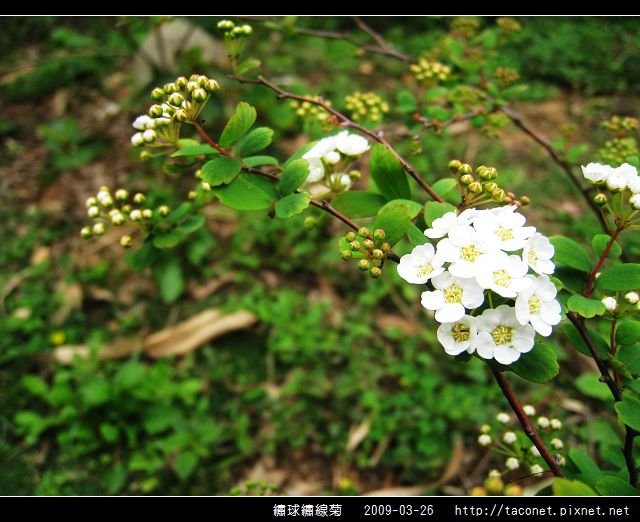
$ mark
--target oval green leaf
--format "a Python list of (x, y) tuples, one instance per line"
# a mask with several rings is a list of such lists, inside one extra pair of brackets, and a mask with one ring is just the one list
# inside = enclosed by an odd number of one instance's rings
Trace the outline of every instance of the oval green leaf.
[(273, 130), (266, 127), (260, 127), (253, 130), (240, 141), (238, 145), (238, 154), (242, 157), (251, 155), (264, 149), (271, 144), (273, 136)]
[(205, 163), (202, 168), (202, 179), (213, 187), (230, 183), (239, 173), (242, 167), (242, 163), (238, 160), (224, 156), (220, 156)]
[(570, 311), (575, 312), (586, 318), (591, 318), (598, 315), (603, 315), (606, 310), (604, 305), (600, 300), (587, 298), (579, 295), (572, 295), (567, 302), (567, 306)]
[(410, 199), (411, 195), (410, 189), (406, 174), (400, 163), (394, 155), (384, 146), (380, 144), (376, 144), (372, 149), (370, 163), (370, 169), (371, 175), (379, 191), (387, 200), (402, 199)]
[(310, 196), (308, 193), (297, 193), (293, 194), (289, 194), (282, 199), (276, 202), (275, 207), (276, 216), (280, 218), (288, 218), (301, 212), (309, 206)]
[(280, 195), (284, 196), (294, 192), (302, 185), (308, 176), (309, 170), (309, 163), (303, 159), (299, 159), (287, 163), (277, 185), (277, 189)]
[(631, 345), (640, 341), (640, 322), (632, 320), (623, 320), (618, 323), (615, 334), (616, 342), (621, 345)]
[(232, 145), (250, 129), (255, 122), (257, 116), (255, 108), (245, 102), (240, 102), (237, 106), (235, 111), (227, 123), (220, 138), (220, 145), (225, 148), (226, 148)]
[(552, 380), (559, 373), (559, 367), (555, 351), (549, 344), (542, 342), (537, 342), (533, 349), (528, 353), (522, 354), (518, 361), (504, 368), (529, 381), (539, 383), (545, 383)]
[[(610, 240), (610, 236), (606, 234), (598, 234), (593, 237), (592, 243), (592, 247), (595, 254), (599, 257), (603, 254), (606, 247)], [(621, 256), (622, 250), (618, 243), (614, 241), (607, 256), (607, 257), (612, 258), (617, 258)]]
[(588, 273), (592, 271), (592, 264), (588, 255), (579, 243), (563, 236), (552, 236), (550, 240), (555, 249), (555, 253), (554, 260), (558, 263)]
[(255, 182), (247, 175), (240, 175), (230, 184), (214, 188), (213, 191), (222, 203), (231, 208), (238, 210), (262, 210), (270, 207), (274, 199), (266, 189)]
[(589, 486), (579, 481), (560, 478), (556, 478), (553, 483), (552, 489), (555, 496), (597, 496), (597, 493)]
[(375, 216), (380, 209), (386, 202), (385, 198), (379, 194), (363, 191), (348, 191), (339, 194), (332, 202), (332, 206), (343, 213), (354, 219)]
[(632, 290), (640, 288), (640, 264), (630, 263), (626, 263), (613, 266), (603, 271), (601, 275), (596, 280), (596, 287), (603, 290), (619, 291)]
[(625, 396), (622, 401), (615, 403), (614, 407), (621, 421), (637, 431), (640, 431), (640, 400), (630, 396)]

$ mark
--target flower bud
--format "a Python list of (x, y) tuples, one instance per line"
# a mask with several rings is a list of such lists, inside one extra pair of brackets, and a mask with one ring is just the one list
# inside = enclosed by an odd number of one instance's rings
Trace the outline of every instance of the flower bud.
[(541, 456), (540, 452), (536, 446), (531, 446), (529, 450), (530, 453), (535, 457), (539, 457)]
[(370, 276), (375, 279), (379, 278), (381, 276), (382, 272), (380, 268), (374, 266), (370, 268)]
[(316, 218), (312, 217), (306, 217), (304, 221), (304, 225), (305, 229), (310, 230), (314, 229), (316, 227), (317, 223), (317, 222)]
[(544, 469), (539, 464), (535, 464), (531, 466), (530, 467), (530, 473), (534, 475), (544, 474)]
[(629, 202), (633, 207), (633, 208), (637, 210), (640, 209), (640, 194), (634, 194), (634, 195), (630, 197)]
[(494, 182), (491, 181), (483, 183), (483, 190), (489, 194), (491, 194), (498, 188), (499, 188), (497, 184)]
[(486, 434), (481, 434), (478, 438), (477, 440), (478, 444), (485, 447), (489, 446), (492, 442), (492, 439), (490, 435)]
[(188, 198), (189, 200), (193, 200), (197, 198), (197, 192), (192, 190), (188, 192)]
[(154, 130), (148, 129), (150, 130), (145, 130), (143, 133), (143, 140), (147, 143), (152, 143), (156, 140), (157, 136), (156, 132)]
[(163, 116), (164, 111), (162, 106), (160, 105), (155, 104), (150, 107), (148, 112), (149, 116), (154, 117), (159, 117)]
[(518, 459), (514, 457), (510, 457), (506, 460), (505, 465), (505, 467), (510, 470), (515, 470), (519, 468), (520, 464)]
[(357, 181), (362, 178), (360, 177), (362, 176), (360, 171), (356, 170), (351, 170), (348, 174), (349, 177), (352, 181), (353, 182)]
[(95, 206), (93, 206), (88, 208), (87, 213), (88, 217), (93, 218), (95, 218), (99, 216), (100, 215), (100, 211), (99, 207)]
[(151, 209), (146, 209), (142, 210), (142, 217), (146, 219), (150, 219), (151, 218), (153, 214)]
[(132, 240), (131, 236), (127, 235), (123, 235), (120, 239), (120, 244), (125, 248), (129, 248), (132, 244)]
[(359, 270), (363, 271), (368, 271), (370, 267), (370, 264), (368, 260), (366, 259), (362, 259), (358, 262), (358, 266)]
[(474, 182), (475, 180), (475, 178), (470, 174), (466, 174), (462, 176), (461, 176), (460, 180), (463, 185), (467, 186)]
[(178, 86), (176, 84), (172, 82), (173, 83), (168, 83), (163, 86), (163, 88), (166, 94), (170, 94), (175, 93), (179, 90)]
[(522, 206), (526, 206), (530, 204), (530, 198), (526, 196), (522, 196), (520, 199), (520, 202)]
[(375, 248), (375, 244), (372, 240), (368, 239), (365, 239), (363, 242), (364, 249), (370, 251), (374, 249)]
[(355, 233), (350, 231), (345, 236), (346, 240), (349, 242), (353, 242), (356, 238), (357, 237)]
[(192, 98), (197, 102), (201, 102), (205, 101), (208, 95), (207, 94), (206, 90), (202, 88), (196, 88), (192, 93)]
[(174, 93), (170, 95), (168, 99), (168, 103), (176, 107), (179, 107), (182, 103), (184, 101), (184, 97), (179, 93), (178, 92), (174, 92)]
[(217, 26), (219, 29), (226, 30), (232, 29), (235, 25), (232, 21), (228, 20), (223, 20), (219, 22), (218, 22)]
[(186, 111), (182, 109), (177, 109), (179, 110), (176, 110), (173, 116), (174, 121), (178, 123), (183, 123), (187, 121), (188, 117)]
[(478, 194), (482, 192), (482, 185), (478, 182), (474, 182), (470, 184), (469, 183), (468, 188), (469, 192), (476, 194)]
[(181, 76), (177, 78), (175, 82), (177, 86), (181, 89), (184, 89), (186, 86), (188, 82), (187, 78), (183, 76)]
[(197, 82), (193, 81), (189, 81), (186, 88), (189, 93), (194, 92), (192, 91), (199, 87)]
[(140, 146), (144, 144), (144, 140), (143, 135), (142, 133), (138, 132), (131, 137), (131, 144), (134, 146)]
[(549, 427), (550, 425), (549, 419), (547, 417), (541, 416), (537, 418), (537, 424), (542, 428), (544, 429)]
[(122, 206), (121, 209), (123, 213), (128, 214), (131, 210), (131, 205), (127, 204), (126, 204)]
[(485, 180), (489, 180), (490, 178), (490, 174), (488, 174), (488, 167), (484, 166), (485, 165), (481, 165), (476, 168), (476, 173), (478, 177)]
[(552, 418), (550, 421), (550, 427), (555, 430), (557, 430), (561, 429), (562, 425), (562, 423), (559, 419), (555, 418)]
[(463, 163), (459, 168), (459, 173), (463, 175), (467, 174), (471, 174), (473, 170), (471, 166), (469, 164)]
[(120, 201), (123, 201), (127, 199), (128, 197), (128, 191), (127, 191), (124, 189), (117, 189), (115, 193), (115, 198)]
[(337, 164), (340, 160), (341, 159), (340, 154), (336, 151), (331, 151), (326, 153), (323, 157), (324, 162), (329, 165), (333, 165)]
[(341, 253), (341, 255), (342, 259), (346, 261), (352, 258), (352, 252), (349, 250), (343, 250)]
[(485, 434), (490, 432), (491, 430), (491, 426), (488, 424), (482, 424), (480, 428), (480, 432)]
[(626, 293), (624, 297), (626, 301), (630, 304), (637, 304), (640, 299), (640, 297), (638, 293), (634, 291), (633, 291)]
[(118, 226), (123, 224), (125, 220), (125, 218), (123, 214), (118, 211), (110, 215), (110, 219), (113, 225)]
[(145, 195), (141, 193), (136, 193), (133, 198), (133, 200), (136, 204), (140, 204), (144, 202), (146, 199)]
[(494, 495), (501, 493), (504, 487), (504, 483), (501, 476), (491, 476), (486, 479), (484, 483), (484, 487), (489, 494)]
[(380, 249), (374, 249), (372, 252), (372, 256), (377, 259), (383, 259), (385, 256), (384, 252)]
[(83, 226), (80, 232), (82, 238), (84, 239), (88, 239), (92, 236), (92, 232), (90, 227), (88, 226)]
[(531, 416), (535, 415), (536, 411), (534, 407), (531, 405), (524, 405), (523, 408), (524, 413), (529, 416)]
[(503, 424), (505, 424), (509, 422), (510, 420), (510, 418), (508, 414), (504, 412), (501, 412), (497, 414), (496, 419), (499, 422)]
[(474, 486), (469, 492), (469, 496), (485, 496), (487, 495), (487, 491), (484, 487), (478, 486)]
[(109, 195), (99, 200), (100, 203), (103, 207), (108, 208), (112, 206), (113, 206), (113, 200), (111, 196)]
[(242, 26), (241, 27), (241, 28), (246, 36), (247, 36), (251, 35), (253, 31), (252, 27), (246, 24)]
[(385, 239), (386, 235), (383, 229), (375, 229), (373, 233), (374, 240), (380, 242), (378, 241), (382, 241)]
[(151, 97), (153, 100), (160, 101), (164, 98), (165, 93), (163, 89), (157, 87), (153, 89), (151, 93)]
[(462, 164), (459, 160), (455, 159), (453, 160), (452, 160), (448, 163), (448, 167), (451, 172), (451, 173), (456, 174), (458, 173), (460, 168)]
[(104, 223), (101, 222), (93, 224), (92, 233), (98, 236), (104, 235), (105, 231), (105, 227)]
[(129, 218), (133, 221), (140, 221), (142, 218), (142, 214), (141, 210), (137, 209), (130, 211), (130, 213)]
[(564, 448), (564, 445), (562, 440), (558, 438), (553, 438), (550, 442), (550, 444), (554, 449), (559, 450)]
[(507, 444), (512, 444), (516, 442), (517, 438), (516, 434), (511, 431), (507, 431), (503, 436), (502, 440)]
[(617, 302), (615, 298), (613, 297), (610, 296), (602, 298), (601, 302), (604, 304), (605, 308), (608, 312), (613, 312), (616, 310), (617, 306)]
[(205, 83), (204, 87), (207, 92), (211, 93), (219, 89), (219, 85), (217, 81), (212, 79), (210, 79)]
[(491, 193), (491, 197), (493, 201), (497, 202), (501, 202), (505, 201), (505, 191), (502, 189), (496, 189)]
[(382, 244), (380, 248), (386, 253), (390, 253), (391, 251), (391, 245), (387, 242), (386, 242)]
[(350, 243), (350, 247), (352, 251), (359, 251), (361, 247), (361, 243), (359, 241), (355, 240)]
[(358, 235), (363, 238), (367, 238), (369, 235), (369, 229), (365, 227), (361, 227), (358, 231)]
[(509, 484), (504, 488), (504, 492), (503, 492), (505, 496), (522, 496), (524, 493), (523, 487), (518, 484)]
[(170, 209), (168, 206), (164, 205), (163, 205), (159, 207), (158, 206), (157, 211), (160, 216), (165, 217), (170, 213)]
[(87, 208), (98, 205), (97, 204), (97, 199), (94, 197), (89, 197), (86, 201), (85, 205)]

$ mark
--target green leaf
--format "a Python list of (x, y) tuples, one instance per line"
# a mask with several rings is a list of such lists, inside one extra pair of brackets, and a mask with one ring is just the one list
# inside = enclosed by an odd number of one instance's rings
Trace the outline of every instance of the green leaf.
[(605, 496), (638, 496), (638, 490), (632, 487), (627, 481), (615, 476), (605, 476), (596, 483), (595, 487), (599, 494)]
[(137, 362), (131, 361), (120, 366), (114, 378), (114, 384), (118, 387), (124, 390), (131, 390), (135, 388), (143, 382), (147, 374), (145, 365)]
[[(592, 355), (577, 329), (571, 323), (567, 323), (560, 326), (560, 330), (567, 338), (572, 345), (581, 353), (588, 356)], [(598, 333), (592, 329), (588, 329), (588, 332), (595, 345), (597, 351), (600, 356), (606, 358), (609, 351), (608, 342)]]
[(417, 103), (415, 98), (411, 91), (407, 90), (399, 90), (396, 95), (396, 110), (402, 114), (408, 114), (416, 111), (417, 107)]
[(45, 381), (41, 377), (34, 375), (26, 375), (22, 377), (21, 382), (24, 388), (31, 394), (38, 397), (46, 397), (49, 392), (49, 388)]
[(339, 211), (354, 219), (366, 217), (375, 216), (386, 201), (384, 197), (375, 193), (363, 191), (348, 191), (338, 194), (332, 202), (332, 206)]
[(87, 382), (80, 388), (80, 393), (82, 400), (84, 406), (89, 408), (101, 405), (109, 401), (110, 393), (109, 385), (105, 379), (97, 378)]
[(181, 421), (183, 417), (179, 409), (173, 406), (161, 405), (156, 405), (148, 406), (142, 415), (142, 424), (145, 432), (151, 435), (155, 435), (173, 427)]
[(184, 202), (171, 212), (162, 222), (169, 224), (173, 224), (177, 223), (190, 213), (191, 213), (193, 209), (193, 205), (189, 202)]
[(180, 223), (176, 229), (177, 233), (184, 237), (196, 231), (201, 228), (205, 224), (205, 220), (204, 216), (200, 215), (192, 215)]
[(288, 218), (300, 213), (309, 206), (310, 196), (308, 193), (297, 193), (293, 194), (289, 194), (282, 199), (276, 202), (275, 207), (276, 216), (279, 218)]
[(255, 122), (257, 116), (255, 108), (245, 102), (240, 102), (237, 106), (233, 115), (232, 115), (224, 129), (220, 138), (220, 145), (224, 148), (230, 147), (232, 145), (250, 129)]
[(202, 168), (202, 179), (208, 183), (213, 187), (230, 183), (240, 172), (242, 168), (242, 163), (238, 160), (224, 156), (220, 156), (204, 164)]
[(287, 163), (277, 185), (278, 193), (284, 196), (294, 192), (301, 186), (308, 176), (309, 172), (309, 163), (303, 159), (299, 159)]
[(103, 479), (108, 495), (114, 495), (120, 491), (126, 485), (128, 474), (126, 468), (121, 462), (117, 462), (106, 470), (103, 474)]
[(640, 264), (628, 263), (613, 266), (601, 272), (603, 273), (596, 279), (596, 287), (603, 290), (619, 291), (632, 290), (640, 288)]
[(273, 130), (266, 127), (260, 127), (253, 130), (240, 141), (238, 145), (238, 153), (241, 157), (248, 156), (262, 150), (271, 144), (273, 136)]
[(640, 402), (637, 398), (625, 395), (622, 401), (616, 402), (614, 406), (621, 421), (637, 431), (640, 431)]
[(174, 229), (169, 229), (171, 230), (158, 231), (155, 235), (153, 239), (153, 244), (156, 248), (161, 249), (169, 249), (174, 247), (180, 243), (183, 240), (184, 236), (179, 233)]
[(101, 423), (99, 430), (101, 435), (107, 443), (115, 443), (118, 439), (119, 432), (118, 427), (114, 425), (109, 423)]
[(191, 476), (195, 470), (198, 464), (199, 458), (197, 454), (191, 451), (184, 451), (177, 456), (174, 464), (176, 473), (181, 480), (185, 480)]
[(255, 58), (248, 58), (240, 63), (237, 67), (237, 72), (236, 70), (238, 76), (244, 76), (249, 72), (253, 70), (258, 69), (261, 65), (261, 61)]
[(460, 202), (460, 195), (457, 184), (456, 180), (451, 178), (445, 178), (437, 181), (432, 185), (433, 190), (439, 195), (446, 201), (455, 205)]
[[(592, 243), (592, 247), (596, 256), (600, 257), (603, 253), (607, 245), (610, 240), (610, 236), (606, 234), (598, 234), (593, 237)], [(619, 258), (622, 252), (622, 249), (618, 243), (614, 241), (607, 256), (609, 258)]]
[(417, 246), (418, 245), (426, 244), (429, 240), (424, 234), (422, 230), (412, 223), (411, 223), (408, 228), (406, 232), (407, 237), (412, 244)]
[(242, 160), (243, 164), (248, 167), (254, 167), (266, 165), (279, 165), (279, 161), (275, 157), (263, 155), (253, 156), (247, 157)]
[(555, 496), (596, 496), (597, 494), (591, 487), (579, 481), (561, 478), (556, 478), (552, 485), (552, 489)]
[(160, 263), (154, 267), (154, 275), (160, 290), (160, 295), (165, 303), (171, 303), (177, 300), (182, 293), (185, 285), (182, 269), (178, 258), (172, 256), (166, 258)]
[(440, 86), (434, 86), (427, 91), (423, 96), (423, 100), (428, 102), (436, 100), (442, 97), (447, 94), (448, 90), (446, 87)]
[(449, 212), (456, 212), (456, 207), (455, 207), (449, 203), (445, 203), (430, 201), (425, 204), (424, 209), (425, 215), (424, 215), (426, 223), (430, 228), (432, 225), (434, 220), (440, 218), (445, 214)]
[(616, 357), (625, 367), (628, 372), (633, 375), (637, 375), (640, 374), (640, 344), (635, 344), (631, 345), (624, 345), (619, 347)]
[(274, 198), (267, 192), (249, 175), (240, 175), (231, 184), (213, 188), (213, 191), (223, 204), (231, 208), (238, 210), (262, 210), (270, 207)]
[(578, 270), (589, 273), (592, 269), (592, 264), (587, 253), (576, 241), (562, 236), (551, 236), (550, 240), (555, 249), (554, 261)]
[(420, 205), (410, 200), (399, 199), (391, 201), (382, 207), (378, 213), (373, 229), (380, 228), (384, 230), (386, 234), (386, 240), (392, 246), (400, 240), (412, 224), (412, 220), (419, 211)]
[(198, 144), (196, 145), (192, 145), (182, 148), (171, 154), (171, 157), (182, 157), (220, 154), (215, 148), (210, 145), (206, 144)]
[(434, 105), (427, 107), (426, 112), (426, 117), (440, 121), (445, 121), (449, 119), (451, 115), (449, 111), (443, 107)]
[(616, 343), (622, 345), (629, 345), (634, 344), (640, 341), (640, 322), (632, 320), (623, 320), (618, 323), (615, 335)]
[(514, 373), (527, 380), (538, 383), (545, 383), (553, 379), (559, 373), (559, 367), (555, 351), (549, 344), (542, 342), (537, 342), (530, 352), (521, 355), (517, 362), (505, 367), (505, 369)]
[(567, 302), (568, 309), (573, 312), (575, 312), (586, 318), (591, 318), (597, 315), (603, 315), (606, 310), (604, 305), (600, 300), (587, 298), (580, 295), (572, 295)]
[(585, 396), (607, 402), (613, 399), (607, 385), (600, 381), (600, 375), (593, 372), (586, 372), (577, 377), (574, 382), (577, 389)]
[(592, 486), (602, 477), (602, 472), (598, 466), (588, 454), (576, 448), (569, 450), (568, 456), (573, 465), (578, 469), (579, 473), (576, 478)]
[(141, 271), (151, 265), (151, 264), (155, 259), (158, 252), (157, 248), (155, 248), (151, 241), (147, 241), (137, 250), (132, 252), (125, 257), (131, 269), (137, 272)]
[(370, 163), (370, 169), (371, 175), (379, 191), (387, 200), (402, 199), (410, 199), (411, 193), (406, 174), (400, 163), (397, 159), (387, 148), (380, 144), (376, 144), (372, 149)]
[(589, 149), (588, 145), (584, 144), (579, 144), (572, 147), (567, 153), (566, 158), (569, 163), (574, 163), (578, 162), (579, 163), (581, 158)]

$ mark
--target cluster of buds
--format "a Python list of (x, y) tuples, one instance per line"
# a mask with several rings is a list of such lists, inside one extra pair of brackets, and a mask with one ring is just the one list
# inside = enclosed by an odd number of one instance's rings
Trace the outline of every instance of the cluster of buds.
[(630, 158), (639, 154), (639, 150), (635, 138), (631, 137), (627, 137), (625, 138), (613, 138), (605, 141), (602, 147), (598, 150), (598, 154), (603, 161), (612, 165), (619, 165), (625, 162)]
[(473, 169), (469, 164), (456, 160), (451, 160), (448, 165), (451, 172), (458, 177), (459, 182), (463, 192), (463, 200), (466, 206), (475, 206), (490, 202), (501, 203), (507, 205), (525, 206), (529, 204), (530, 200), (527, 196), (523, 196), (518, 199), (512, 192), (508, 192), (498, 185), (496, 181), (499, 172), (495, 168), (482, 165), (477, 167), (474, 176)]
[(504, 114), (500, 112), (494, 112), (487, 115), (484, 123), (481, 130), (487, 137), (492, 138), (498, 138), (502, 130), (510, 124), (509, 118)]
[(613, 136), (619, 138), (626, 137), (640, 129), (640, 120), (636, 118), (627, 116), (619, 116), (615, 115), (601, 123), (601, 127)]
[[(93, 224), (85, 226), (81, 229), (81, 236), (85, 239), (105, 235), (107, 227), (134, 226), (144, 229), (148, 228), (155, 215), (161, 218), (167, 216), (170, 212), (170, 208), (164, 204), (154, 209), (144, 207), (146, 197), (141, 193), (137, 193), (131, 198), (128, 191), (122, 188), (118, 189), (112, 194), (108, 187), (102, 186), (96, 195), (88, 198), (86, 202), (87, 214), (89, 218), (93, 220)], [(120, 244), (126, 248), (132, 246), (132, 238), (128, 233), (120, 237)]]
[(452, 105), (459, 105), (469, 110), (483, 105), (487, 99), (487, 93), (476, 87), (468, 85), (461, 85), (454, 87), (447, 92), (447, 101)]
[(514, 83), (519, 80), (520, 76), (518, 72), (514, 69), (507, 67), (502, 66), (496, 68), (494, 72), (494, 76), (496, 80), (501, 87), (506, 87)]
[(347, 110), (350, 111), (352, 119), (356, 121), (368, 121), (376, 123), (381, 121), (383, 114), (389, 112), (389, 106), (387, 102), (383, 100), (380, 96), (373, 92), (364, 92), (357, 91), (345, 97), (345, 105)]
[(342, 259), (346, 261), (353, 259), (358, 259), (358, 268), (364, 272), (368, 272), (372, 278), (380, 278), (386, 257), (391, 251), (391, 247), (389, 243), (385, 241), (386, 235), (383, 229), (375, 229), (371, 237), (370, 230), (365, 227), (361, 227), (357, 233), (351, 232), (347, 233), (341, 242), (341, 247), (344, 247), (341, 252)]
[[(475, 487), (469, 493), (473, 495), (495, 495), (502, 494), (507, 496), (520, 494), (514, 484), (504, 484), (503, 475), (520, 470), (521, 474), (541, 478), (545, 471), (544, 464), (539, 451), (524, 434), (513, 431), (510, 425), (515, 424), (515, 419), (509, 414), (505, 412), (499, 412), (496, 417), (494, 423), (481, 425), (477, 441), (479, 445), (493, 450), (504, 459), (501, 465), (502, 471), (498, 469), (491, 469), (483, 485)], [(535, 421), (540, 434), (546, 445), (556, 452), (564, 450), (564, 443), (559, 436), (559, 432), (562, 428), (562, 421), (556, 418), (549, 418), (545, 416), (539, 416)], [(536, 408), (531, 405), (524, 405), (523, 410), (526, 415), (532, 417), (536, 415)], [(556, 453), (555, 458), (560, 465), (564, 465), (567, 461), (560, 453)]]
[(607, 312), (613, 316), (620, 317), (640, 311), (640, 295), (638, 291), (629, 291), (623, 295), (624, 301), (618, 302), (618, 298), (611, 296), (606, 296), (601, 299), (601, 301), (604, 305)]
[(227, 20), (223, 20), (217, 23), (218, 29), (222, 30), (224, 34), (225, 39), (232, 39), (245, 38), (249, 36), (254, 32), (251, 26), (247, 24), (236, 26), (233, 21)]
[(522, 27), (520, 23), (513, 18), (505, 17), (501, 17), (496, 20), (496, 25), (501, 29), (504, 34), (509, 35), (513, 33), (521, 31)]
[(131, 141), (134, 146), (140, 146), (147, 145), (176, 147), (180, 134), (180, 124), (195, 122), (213, 92), (219, 89), (218, 82), (205, 76), (194, 74), (188, 80), (185, 76), (178, 77), (175, 81), (153, 89), (151, 97), (156, 103), (149, 108), (147, 115), (138, 116), (132, 125), (138, 132), (132, 136)]
[[(330, 116), (330, 114), (321, 107), (306, 101), (301, 102), (296, 100), (290, 102), (290, 107), (295, 110), (296, 115), (302, 118), (310, 124), (317, 123), (325, 124)], [(330, 107), (332, 103), (328, 100), (324, 100), (321, 96), (307, 95), (304, 97), (307, 98), (322, 102)]]
[(431, 85), (440, 81), (444, 81), (448, 78), (451, 71), (450, 67), (437, 61), (431, 61), (421, 58), (417, 64), (413, 64), (410, 66), (410, 70), (417, 80), (425, 85)]
[(459, 37), (464, 39), (468, 39), (475, 35), (478, 30), (480, 26), (479, 22), (476, 18), (463, 17), (459, 17), (454, 19), (451, 25), (451, 34), (455, 37)]

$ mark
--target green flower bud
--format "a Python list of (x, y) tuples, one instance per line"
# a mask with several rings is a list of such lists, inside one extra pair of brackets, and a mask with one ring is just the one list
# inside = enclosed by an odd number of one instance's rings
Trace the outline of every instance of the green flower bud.
[(199, 87), (197, 82), (195, 81), (189, 81), (186, 88), (189, 93), (194, 92), (192, 91)]
[(247, 36), (251, 35), (253, 31), (252, 27), (246, 24), (242, 26), (241, 27), (241, 28), (246, 36)]
[(146, 199), (145, 195), (141, 193), (136, 193), (133, 198), (133, 200), (136, 204), (140, 204), (144, 202)]
[(365, 239), (363, 243), (364, 248), (369, 251), (374, 249), (375, 248), (375, 244), (372, 240), (368, 239)]
[(349, 250), (343, 250), (341, 253), (342, 259), (346, 261), (352, 258), (352, 252)]
[(104, 223), (101, 222), (93, 224), (92, 233), (98, 236), (104, 235), (105, 231), (105, 227)]
[(488, 193), (488, 194), (492, 194), (497, 188), (499, 188), (497, 184), (495, 182), (489, 181), (491, 182), (484, 182), (483, 187), (484, 191)]
[(178, 86), (174, 83), (168, 83), (163, 86), (163, 88), (166, 94), (170, 94), (175, 93), (179, 90)]
[(379, 278), (382, 274), (382, 272), (380, 268), (378, 267), (372, 266), (374, 267), (371, 267), (369, 272), (371, 277), (375, 279)]
[(88, 208), (87, 213), (88, 217), (93, 218), (95, 218), (99, 216), (100, 215), (100, 211), (99, 207), (95, 206), (93, 206)]
[(205, 101), (207, 97), (207, 93), (205, 89), (200, 88), (196, 88), (192, 93), (192, 98), (197, 102), (201, 102)]
[(448, 163), (448, 167), (451, 172), (451, 173), (456, 174), (458, 173), (460, 168), (462, 164), (459, 160), (455, 159), (453, 160), (452, 160)]
[(160, 216), (165, 217), (170, 213), (170, 209), (168, 206), (164, 205), (163, 205), (159, 207), (158, 206), (157, 211)]
[(502, 492), (504, 487), (504, 483), (501, 477), (489, 477), (484, 481), (484, 486), (487, 492), (491, 495), (496, 495)]
[(355, 182), (356, 181), (358, 181), (361, 177), (361, 172), (357, 170), (351, 170), (348, 174), (350, 179)]
[(123, 224), (125, 220), (125, 218), (123, 214), (118, 211), (110, 215), (110, 219), (113, 225), (118, 226)]
[(186, 86), (188, 82), (187, 78), (183, 76), (176, 78), (175, 84), (181, 89), (184, 89)]
[(485, 488), (480, 486), (475, 486), (469, 491), (469, 495), (472, 496), (487, 496), (487, 492)]
[(149, 109), (148, 113), (150, 117), (160, 117), (162, 116), (164, 111), (162, 107), (163, 106), (155, 104), (157, 105), (152, 105)]
[(377, 259), (383, 259), (385, 256), (384, 252), (380, 249), (374, 249), (372, 252), (372, 256)]
[(210, 79), (205, 83), (204, 88), (208, 93), (211, 93), (219, 89), (220, 87), (217, 81), (212, 79)]
[(476, 168), (476, 173), (479, 178), (487, 180), (490, 179), (488, 175), (487, 174), (488, 169), (485, 165), (481, 165)]
[(197, 195), (197, 192), (192, 190), (188, 192), (188, 198), (189, 200), (193, 200), (196, 199)]
[(459, 173), (463, 175), (472, 173), (472, 167), (468, 164), (465, 163), (461, 165), (459, 169)]
[(496, 202), (502, 202), (505, 200), (506, 194), (505, 196), (505, 191), (502, 189), (495, 189), (491, 194), (492, 200)]
[(363, 238), (367, 238), (369, 236), (369, 232), (368, 228), (364, 227), (361, 227), (358, 231), (358, 235)]
[(594, 196), (594, 201), (597, 205), (602, 206), (606, 205), (608, 201), (608, 200), (607, 196), (603, 193), (599, 193)]
[(150, 152), (145, 150), (142, 150), (140, 154), (140, 159), (144, 161), (145, 161), (149, 160), (152, 156)]
[(96, 198), (94, 197), (89, 197), (86, 201), (85, 206), (88, 208), (94, 206), (96, 206), (98, 203)]
[(217, 26), (219, 29), (226, 30), (233, 29), (235, 25), (232, 21), (228, 20), (223, 20), (219, 22), (218, 22)]
[(88, 226), (83, 226), (80, 232), (82, 238), (84, 239), (88, 239), (92, 236), (92, 232), (90, 227)]
[(153, 214), (151, 209), (146, 209), (142, 210), (142, 217), (146, 219), (150, 219), (151, 218)]
[(120, 239), (120, 243), (124, 248), (128, 248), (131, 247), (132, 243), (132, 239), (131, 236), (127, 235), (123, 235)]
[(174, 121), (178, 123), (183, 123), (187, 121), (188, 117), (186, 111), (182, 109), (177, 109), (179, 110), (176, 110), (173, 116)]
[(504, 495), (507, 496), (522, 496), (524, 493), (523, 487), (517, 484), (508, 484), (504, 489)]
[(133, 221), (140, 221), (142, 218), (142, 211), (138, 209), (135, 209), (130, 212), (129, 218)]
[(158, 87), (155, 87), (151, 93), (151, 98), (157, 101), (160, 101), (164, 98), (165, 94), (164, 90)]
[(314, 229), (316, 227), (317, 223), (317, 222), (316, 218), (312, 217), (306, 217), (304, 221), (304, 225), (305, 229), (310, 230)]
[(474, 177), (470, 174), (466, 174), (462, 176), (461, 176), (460, 180), (463, 185), (469, 185), (475, 181)]
[(368, 271), (370, 267), (370, 262), (366, 259), (362, 259), (358, 262), (358, 266), (359, 270), (363, 271)]
[(383, 229), (375, 229), (373, 235), (375, 241), (380, 242), (378, 241), (383, 241), (386, 237), (386, 235)]
[(175, 92), (170, 95), (168, 99), (168, 103), (176, 107), (179, 107), (182, 103), (184, 101), (184, 97), (179, 93)]
[(350, 247), (352, 251), (359, 251), (361, 247), (361, 245), (359, 241), (355, 240), (351, 242), (350, 243)]
[(205, 192), (209, 192), (212, 190), (210, 184), (204, 181), (203, 180), (200, 184), (200, 186)]
[(126, 204), (121, 207), (121, 211), (126, 214), (128, 214), (130, 211), (131, 213), (131, 205), (127, 204)]
[(345, 236), (346, 240), (350, 242), (356, 241), (355, 240), (357, 236), (354, 232), (348, 232)]
[(478, 182), (474, 182), (467, 186), (470, 193), (471, 192), (477, 194), (482, 192), (482, 185)]
[(123, 189), (117, 189), (115, 193), (115, 198), (120, 201), (123, 201), (127, 199), (129, 194), (127, 190)]
[(383, 252), (387, 253), (391, 252), (391, 245), (387, 242), (386, 242), (381, 245), (381, 250), (382, 248)]
[(494, 179), (498, 177), (498, 173), (496, 168), (492, 167), (488, 167), (488, 171), (490, 178), (490, 179)]

